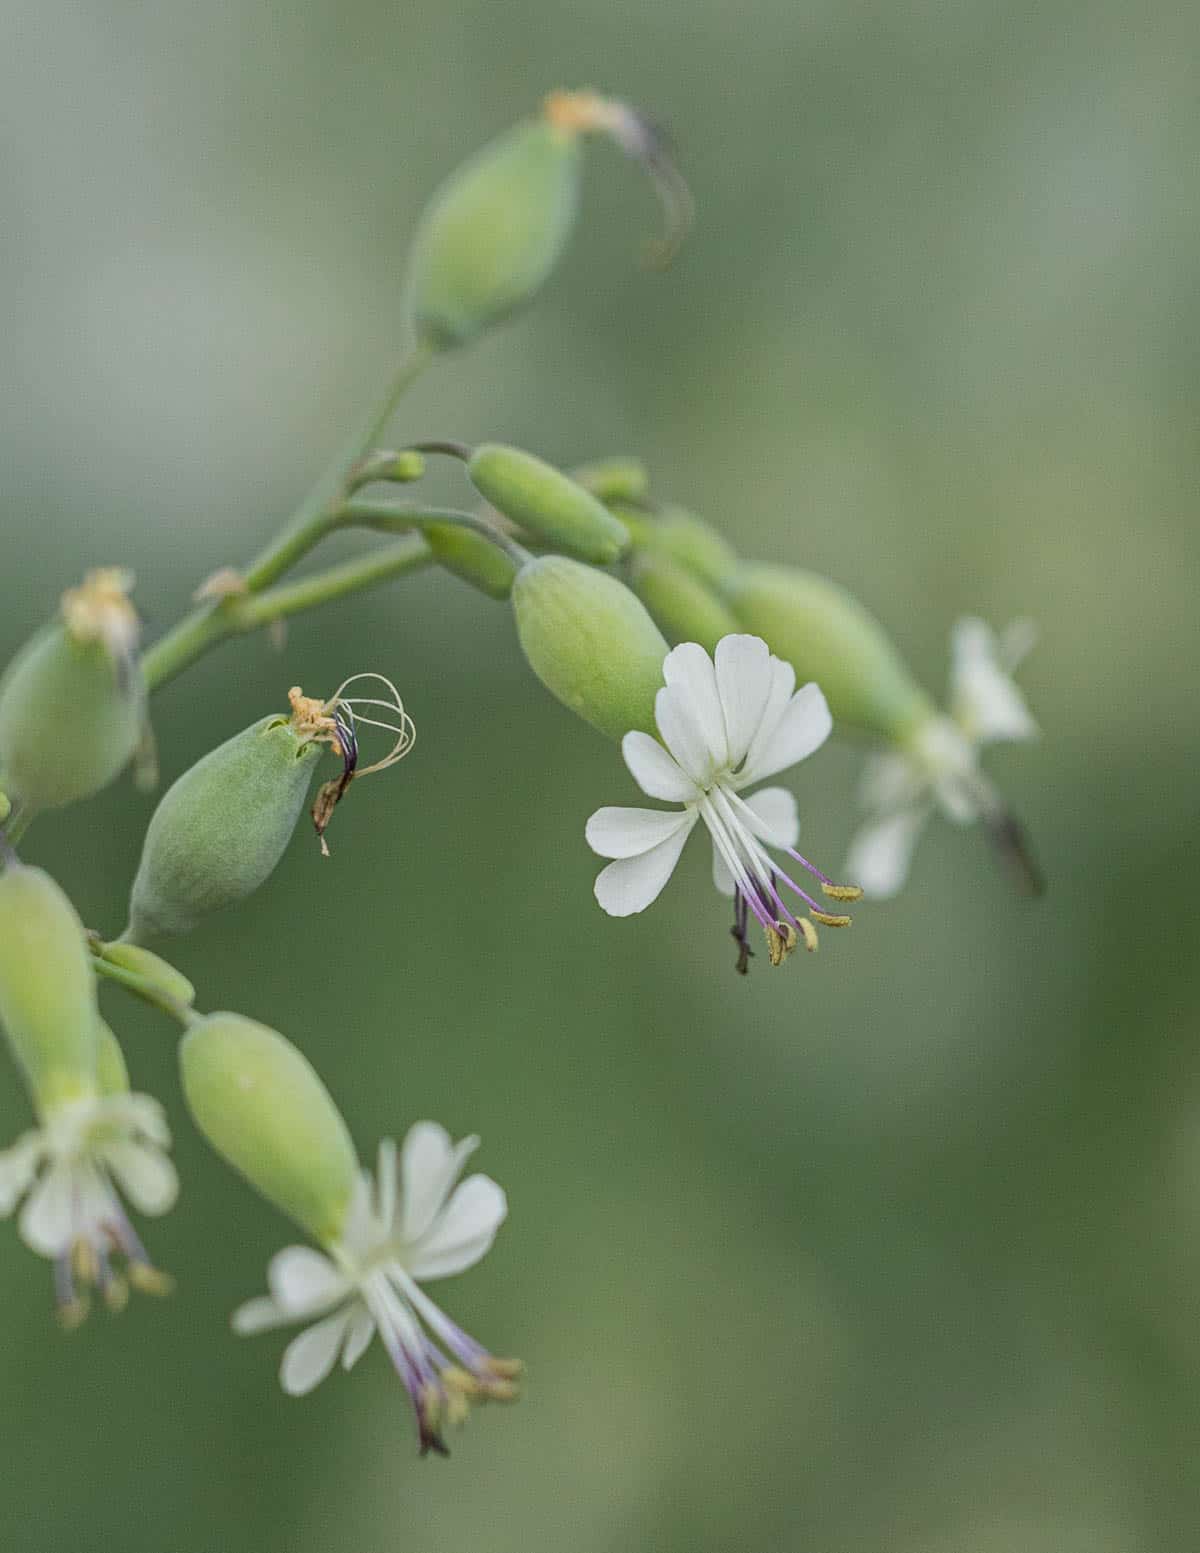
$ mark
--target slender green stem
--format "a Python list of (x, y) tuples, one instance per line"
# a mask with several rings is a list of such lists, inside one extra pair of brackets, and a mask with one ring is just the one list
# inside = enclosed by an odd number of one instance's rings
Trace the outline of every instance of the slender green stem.
[(186, 1028), (199, 1021), (202, 1016), (193, 1008), (172, 997), (134, 972), (114, 964), (99, 955), (91, 955), (92, 966), (95, 973), (120, 984), (133, 994), (176, 1020)]
[(436, 523), (465, 528), (479, 534), (504, 552), (519, 568), (531, 559), (529, 552), (510, 536), (483, 517), (453, 509), (425, 508), (401, 502), (369, 501), (356, 499), (343, 505), (336, 515), (339, 526), (362, 526), (381, 532), (408, 532), (427, 523)]
[(229, 615), (229, 634), (251, 631), (273, 622), (366, 589), (431, 564), (433, 557), (429, 547), (419, 535), (412, 534), (394, 544), (381, 547), (362, 556), (289, 584), (281, 585), (256, 596), (245, 596), (231, 601), (234, 606)]
[[(375, 447), (405, 391), (431, 362), (435, 354), (433, 347), (421, 342), (410, 351), (369, 420), (349, 441), (297, 509), (280, 534), (269, 543), (242, 576), (250, 595), (259, 594), (307, 553), (336, 524), (335, 511), (345, 500), (355, 466)], [(235, 595), (194, 610), (143, 655), (142, 666), (148, 689), (156, 689), (209, 649), (240, 629), (232, 620), (238, 604), (246, 595)]]

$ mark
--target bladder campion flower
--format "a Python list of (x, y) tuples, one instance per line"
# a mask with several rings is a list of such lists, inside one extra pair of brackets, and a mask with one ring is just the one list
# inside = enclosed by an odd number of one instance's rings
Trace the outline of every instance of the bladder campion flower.
[(455, 1185), (477, 1137), (454, 1144), (441, 1126), (423, 1121), (410, 1128), (400, 1158), (391, 1139), (380, 1144), (376, 1177), (361, 1173), (342, 1231), (324, 1254), (306, 1246), (291, 1246), (274, 1256), (268, 1268), (269, 1295), (249, 1301), (233, 1314), (234, 1330), (244, 1335), (298, 1322), (313, 1321), (284, 1351), (280, 1377), (285, 1392), (304, 1395), (328, 1376), (339, 1358), (347, 1371), (361, 1358), (376, 1332), (413, 1400), (422, 1450), (447, 1454), (441, 1426), (463, 1422), (473, 1401), (516, 1400), (519, 1362), (494, 1358), (462, 1330), (423, 1292), (420, 1284), (467, 1270), (487, 1253), (507, 1212), (505, 1194), (493, 1180), (478, 1173)]
[[(649, 907), (664, 887), (697, 820), (704, 821), (713, 842), (713, 880), (719, 892), (736, 898), (734, 935), (739, 945), (738, 970), (745, 972), (751, 953), (745, 932), (751, 913), (765, 931), (771, 963), (779, 964), (801, 940), (810, 951), (818, 946), (815, 922), (844, 927), (850, 918), (829, 913), (779, 866), (767, 847), (783, 851), (817, 879), (824, 894), (836, 901), (856, 900), (861, 892), (856, 887), (836, 885), (794, 849), (799, 825), (793, 796), (777, 786), (743, 799), (742, 790), (803, 760), (823, 744), (833, 725), (823, 694), (814, 683), (796, 690), (793, 668), (772, 655), (760, 637), (734, 634), (721, 639), (712, 658), (698, 643), (681, 643), (666, 656), (654, 709), (660, 740), (636, 729), (623, 736), (622, 753), (632, 776), (646, 795), (682, 806), (672, 811), (613, 807), (599, 809), (587, 823), (586, 837), (594, 852), (614, 860), (597, 877), (594, 893), (607, 913), (624, 917)], [(797, 915), (779, 892), (783, 884), (808, 906), (810, 915)]]
[(998, 636), (979, 618), (963, 618), (952, 631), (949, 715), (932, 714), (888, 750), (870, 757), (862, 778), (861, 801), (870, 814), (852, 843), (847, 863), (872, 899), (894, 896), (903, 886), (919, 834), (935, 807), (954, 823), (965, 824), (984, 819), (996, 827), (1002, 841), (1012, 823), (978, 765), (978, 750), (992, 742), (1029, 740), (1037, 736), (1038, 726), (1011, 675), (1035, 643), (1035, 630), (1029, 621), (1016, 621)]

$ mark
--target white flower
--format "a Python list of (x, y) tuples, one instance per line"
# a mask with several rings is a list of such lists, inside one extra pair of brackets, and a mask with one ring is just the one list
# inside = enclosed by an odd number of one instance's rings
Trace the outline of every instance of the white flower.
[[(54, 1261), (56, 1293), (63, 1322), (73, 1325), (87, 1314), (87, 1299), (77, 1286), (95, 1286), (113, 1308), (120, 1308), (128, 1294), (127, 1281), (145, 1292), (164, 1293), (170, 1282), (153, 1267), (119, 1200), (117, 1186), (143, 1214), (164, 1214), (176, 1200), (179, 1182), (168, 1156), (170, 1134), (160, 1105), (149, 1096), (121, 1093), (66, 1102), (47, 1115), (41, 1129), (29, 1132), (0, 1156), (0, 1216), (8, 1217), (25, 1197), (18, 1224), (20, 1235), (35, 1252)], [(114, 1253), (125, 1260), (124, 1277), (111, 1264)]]
[(1030, 621), (1015, 621), (999, 637), (979, 618), (964, 618), (957, 623), (952, 633), (949, 715), (929, 718), (904, 748), (872, 756), (865, 767), (860, 797), (870, 815), (852, 843), (846, 866), (861, 883), (868, 897), (880, 899), (896, 895), (905, 881), (918, 835), (935, 807), (959, 825), (988, 818), (1014, 849), (1020, 838), (1003, 834), (1007, 821), (998, 798), (978, 767), (978, 750), (992, 742), (1030, 740), (1039, 730), (1011, 674), (1034, 645), (1036, 634)]
[(779, 893), (781, 883), (804, 901), (817, 921), (843, 926), (849, 918), (829, 916), (780, 866), (766, 847), (784, 851), (818, 880), (826, 894), (840, 900), (858, 898), (857, 888), (836, 886), (794, 849), (799, 829), (795, 800), (785, 788), (769, 787), (744, 800), (743, 789), (794, 765), (822, 746), (832, 729), (831, 717), (823, 693), (811, 683), (796, 691), (793, 667), (771, 655), (765, 642), (752, 635), (730, 635), (719, 641), (713, 659), (698, 643), (679, 644), (666, 657), (654, 711), (662, 743), (641, 731), (627, 733), (622, 742), (623, 757), (636, 782), (648, 796), (681, 806), (670, 811), (607, 806), (591, 816), (586, 829), (587, 842), (598, 855), (614, 859), (596, 878), (595, 893), (601, 907), (612, 916), (627, 916), (649, 907), (665, 886), (698, 819), (704, 821), (713, 842), (713, 883), (722, 894), (736, 897), (734, 935), (739, 945), (738, 970), (745, 971), (750, 952), (745, 932), (751, 912), (765, 930), (772, 963), (778, 963), (802, 936), (808, 948), (816, 948), (816, 932), (808, 918), (796, 916)]
[(234, 1331), (244, 1335), (319, 1317), (285, 1349), (279, 1376), (285, 1392), (303, 1396), (328, 1376), (339, 1356), (346, 1371), (364, 1354), (376, 1332), (413, 1400), (423, 1455), (430, 1449), (445, 1455), (441, 1421), (462, 1422), (471, 1401), (515, 1399), (519, 1363), (495, 1358), (456, 1326), (418, 1285), (464, 1271), (486, 1255), (508, 1210), (504, 1191), (489, 1177), (476, 1173), (455, 1186), (465, 1162), (479, 1144), (474, 1136), (454, 1144), (443, 1128), (429, 1121), (411, 1127), (399, 1157), (391, 1139), (380, 1143), (376, 1180), (364, 1170), (340, 1240), (323, 1253), (305, 1246), (289, 1246), (274, 1257), (268, 1267), (269, 1296), (248, 1301), (233, 1314)]

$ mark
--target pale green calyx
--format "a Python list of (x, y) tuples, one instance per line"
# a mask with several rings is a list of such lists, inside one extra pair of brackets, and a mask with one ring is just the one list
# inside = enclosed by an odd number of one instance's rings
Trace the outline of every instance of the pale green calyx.
[(334, 1245), (341, 1237), (358, 1178), (358, 1161), (346, 1124), (319, 1076), (305, 1057), (279, 1033), (255, 1021), (233, 1013), (214, 1013), (193, 1024), (180, 1045), (183, 1087), (192, 1116), (214, 1149), (260, 1193), (322, 1245)]
[(619, 740), (631, 729), (653, 730), (655, 696), (662, 683), (662, 665), (669, 647), (640, 600), (618, 579), (559, 555), (530, 560), (519, 572), (513, 587), (512, 599), (521, 648), (535, 673), (557, 699), (610, 738)]
[(68, 897), (48, 874), (37, 868), (13, 864), (0, 873), (0, 1022), (26, 1078), (39, 1117), (46, 1118), (64, 1104), (97, 1095), (97, 1001), (95, 980), (86, 946), (83, 926)]
[(467, 474), (485, 500), (529, 534), (583, 561), (604, 565), (617, 561), (629, 546), (629, 531), (590, 491), (544, 461), (519, 449), (488, 443), (474, 450), (467, 464)]
[(0, 782), (9, 798), (29, 812), (60, 807), (90, 796), (111, 782), (134, 757), (145, 728), (145, 690), (135, 654), (140, 623), (129, 597), (133, 577), (122, 569), (108, 568), (90, 572), (81, 585), (63, 594), (60, 618), (35, 635), (15, 658), (0, 681)]
[(727, 578), (722, 593), (740, 626), (763, 637), (776, 654), (791, 664), (799, 677), (819, 682), (836, 722), (853, 725), (891, 740), (902, 740), (933, 713), (932, 703), (908, 669), (881, 625), (851, 594), (838, 585), (813, 573), (779, 565), (745, 564)]

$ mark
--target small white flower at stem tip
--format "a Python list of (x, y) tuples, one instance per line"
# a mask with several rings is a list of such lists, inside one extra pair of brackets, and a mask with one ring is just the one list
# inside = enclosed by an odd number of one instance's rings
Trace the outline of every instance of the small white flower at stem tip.
[(179, 1191), (176, 1172), (166, 1153), (171, 1140), (161, 1106), (148, 1096), (124, 1093), (68, 1102), (54, 1109), (39, 1129), (26, 1134), (0, 1156), (0, 1216), (9, 1217), (24, 1198), (17, 1228), (29, 1248), (54, 1262), (55, 1291), (60, 1319), (66, 1327), (78, 1325), (89, 1312), (88, 1290), (95, 1288), (112, 1310), (123, 1308), (131, 1285), (144, 1293), (169, 1293), (172, 1280), (153, 1266), (121, 1203), (118, 1187), (141, 1213), (160, 1216), (172, 1207)]
[(935, 809), (957, 825), (983, 820), (1001, 851), (1014, 862), (1031, 894), (1040, 892), (1040, 880), (1016, 822), (979, 767), (979, 752), (990, 743), (1034, 740), (1040, 731), (1012, 674), (1035, 644), (1036, 631), (1030, 621), (1018, 620), (998, 635), (979, 618), (965, 617), (952, 630), (948, 715), (936, 716), (918, 728), (906, 746), (870, 756), (864, 769), (859, 799), (869, 814), (852, 842), (847, 863), (871, 900), (895, 897), (905, 884), (918, 838)]
[[(631, 775), (647, 796), (681, 806), (673, 810), (609, 807), (594, 812), (586, 828), (587, 843), (601, 856), (613, 859), (595, 880), (596, 900), (609, 915), (624, 916), (642, 911), (656, 899), (670, 877), (695, 824), (702, 819), (713, 842), (713, 883), (720, 893), (734, 898), (738, 972), (745, 973), (752, 955), (747, 934), (751, 914), (763, 929), (771, 964), (778, 965), (801, 943), (811, 952), (817, 948), (816, 922), (837, 927), (849, 925), (848, 916), (830, 913), (782, 867), (769, 849), (783, 852), (817, 881), (817, 888), (832, 901), (851, 901), (862, 893), (853, 885), (837, 885), (795, 849), (799, 826), (795, 800), (788, 790), (770, 786), (744, 799), (743, 790), (802, 761), (825, 743), (833, 723), (822, 691), (812, 682), (796, 690), (794, 670), (754, 635), (731, 634), (718, 642), (713, 658), (697, 643), (681, 643), (666, 656), (654, 710), (660, 739), (636, 730), (625, 735), (621, 750)], [(804, 903), (808, 914), (788, 903), (782, 888)]]
[(281, 1387), (291, 1395), (305, 1395), (328, 1376), (339, 1359), (347, 1371), (358, 1362), (376, 1333), (409, 1394), (417, 1421), (421, 1453), (447, 1454), (443, 1425), (463, 1423), (472, 1403), (516, 1400), (520, 1362), (494, 1357), (463, 1331), (424, 1293), (421, 1284), (467, 1270), (486, 1255), (508, 1210), (504, 1192), (492, 1179), (479, 1173), (459, 1182), (464, 1163), (479, 1143), (473, 1136), (455, 1144), (437, 1123), (419, 1122), (410, 1129), (399, 1156), (392, 1140), (381, 1142), (375, 1178), (363, 1171), (340, 1238), (322, 1250), (296, 1245), (277, 1253), (268, 1267), (268, 1295), (243, 1304), (233, 1315), (234, 1332), (246, 1335), (297, 1322), (313, 1322), (285, 1349), (280, 1372)]

